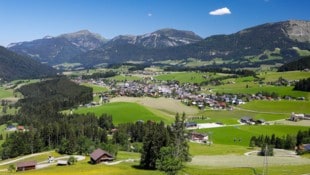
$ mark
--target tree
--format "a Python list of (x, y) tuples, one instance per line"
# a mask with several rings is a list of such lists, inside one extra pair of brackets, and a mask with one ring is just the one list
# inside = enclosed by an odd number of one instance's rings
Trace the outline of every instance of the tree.
[(67, 162), (68, 162), (68, 165), (73, 165), (77, 162), (77, 158), (73, 156), (70, 156)]
[(181, 119), (179, 115), (180, 114), (176, 114), (175, 121), (173, 125), (172, 124), (170, 134), (171, 140), (171, 144), (175, 146), (176, 151), (174, 153), (176, 154), (173, 156), (181, 158), (182, 161), (190, 161), (191, 159), (189, 153), (189, 147), (187, 143), (185, 129), (185, 113), (183, 113)]
[(14, 164), (10, 164), (12, 165), (9, 165), (8, 169), (9, 173), (10, 171), (11, 173), (16, 171), (16, 168)]
[(148, 169), (156, 169), (156, 160), (158, 159), (160, 150), (163, 147), (168, 146), (169, 140), (167, 130), (163, 122), (157, 123), (152, 122), (148, 122), (146, 128), (146, 132), (145, 136), (143, 140), (143, 144), (140, 162), (140, 166), (143, 168)]
[(161, 148), (159, 153), (159, 157), (156, 162), (156, 166), (159, 170), (163, 171), (169, 175), (174, 175), (183, 167), (182, 164), (182, 159), (178, 157), (175, 157), (174, 153), (176, 149), (172, 146), (168, 146), (170, 147), (163, 147)]

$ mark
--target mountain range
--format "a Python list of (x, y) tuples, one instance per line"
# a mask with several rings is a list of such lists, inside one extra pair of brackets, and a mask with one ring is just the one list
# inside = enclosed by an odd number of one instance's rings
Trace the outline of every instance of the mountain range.
[(189, 58), (194, 58), (203, 61), (209, 61), (220, 60), (225, 66), (230, 65), (235, 65), (243, 67), (252, 66), (258, 66), (262, 64), (281, 64), (298, 59), (304, 53), (308, 53), (310, 49), (310, 21), (305, 21), (291, 20), (264, 24), (245, 29), (229, 35), (217, 35), (208, 37), (204, 39), (192, 32), (173, 29), (163, 29), (150, 33), (136, 36), (130, 35), (121, 35), (109, 40), (106, 39), (97, 34), (92, 33), (86, 30), (80, 31), (75, 33), (65, 34), (55, 37), (47, 37), (33, 41), (10, 44), (8, 49), (21, 54), (27, 55), (38, 61), (53, 65), (64, 63), (79, 63), (85, 66), (90, 67), (104, 63), (109, 64), (122, 63), (130, 61), (137, 61), (151, 63), (169, 60), (186, 60)]

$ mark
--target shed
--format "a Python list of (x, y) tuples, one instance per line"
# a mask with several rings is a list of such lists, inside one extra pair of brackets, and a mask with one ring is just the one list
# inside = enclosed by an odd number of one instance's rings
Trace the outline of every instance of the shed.
[(30, 161), (26, 162), (21, 162), (17, 163), (16, 167), (17, 169), (17, 171), (22, 171), (31, 170), (36, 168), (36, 164), (38, 164), (34, 161)]
[(113, 161), (114, 159), (114, 157), (109, 153), (99, 148), (97, 149), (90, 154), (90, 159), (91, 163), (95, 164), (105, 161)]

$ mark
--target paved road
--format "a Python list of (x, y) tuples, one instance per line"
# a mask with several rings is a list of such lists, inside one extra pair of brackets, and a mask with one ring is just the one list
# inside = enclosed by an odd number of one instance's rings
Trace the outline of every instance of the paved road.
[[(50, 163), (48, 163), (48, 160), (40, 162), (36, 165), (36, 169), (39, 169), (47, 167), (52, 165), (56, 165), (57, 164), (57, 160), (66, 160), (71, 156), (67, 155), (69, 156), (65, 156), (59, 157), (54, 159), (54, 162)], [(11, 164), (22, 160), (25, 159), (36, 156), (45, 154), (49, 154), (53, 151), (49, 151), (47, 152), (37, 153), (21, 157), (21, 158), (16, 159), (7, 161), (0, 163), (0, 166), (5, 165)], [(85, 158), (85, 156), (77, 155), (73, 155), (77, 160), (78, 161), (84, 160)], [(1, 170), (0, 171), (7, 171), (7, 169), (3, 169)]]
[(36, 156), (45, 154), (49, 154), (53, 151), (47, 151), (49, 152), (44, 152), (32, 154), (25, 156), (23, 156), (23, 157), (11, 160), (0, 163), (0, 166), (9, 164), (14, 163), (21, 160)]

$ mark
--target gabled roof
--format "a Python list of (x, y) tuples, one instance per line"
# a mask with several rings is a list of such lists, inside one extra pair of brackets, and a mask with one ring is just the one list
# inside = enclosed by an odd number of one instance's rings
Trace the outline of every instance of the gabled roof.
[(112, 155), (105, 151), (99, 148), (97, 149), (90, 154), (90, 157), (94, 160), (98, 160), (101, 156), (106, 155), (110, 157), (114, 157)]
[(29, 161), (27, 162), (18, 162), (16, 166), (18, 167), (16, 168), (23, 167), (36, 166), (37, 163), (34, 161)]

